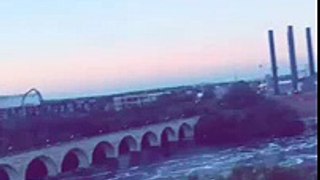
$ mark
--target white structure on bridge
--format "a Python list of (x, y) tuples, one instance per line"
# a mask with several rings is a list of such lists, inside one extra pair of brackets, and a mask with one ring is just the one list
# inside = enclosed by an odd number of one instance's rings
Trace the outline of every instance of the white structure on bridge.
[(69, 142), (58, 145), (14, 155), (6, 157), (0, 159), (0, 173), (5, 174), (9, 180), (22, 180), (27, 179), (28, 174), (34, 164), (39, 163), (45, 167), (45, 176), (54, 176), (66, 171), (63, 166), (66, 161), (71, 160), (70, 156), (76, 157), (78, 163), (75, 169), (88, 167), (92, 164), (94, 164), (95, 155), (98, 147), (102, 147), (105, 158), (117, 158), (124, 154), (123, 149), (127, 149), (128, 152), (140, 152), (145, 148), (162, 146), (166, 142), (176, 142), (180, 140), (193, 139), (195, 126), (200, 118), (196, 117), (181, 119), (145, 126), (138, 128), (125, 130), (99, 136)]
[(26, 92), (27, 93), (17, 95), (1, 96), (0, 94), (0, 108), (10, 108), (26, 106), (36, 106), (40, 105), (43, 100), (41, 93), (36, 89), (33, 88)]
[(159, 97), (166, 94), (170, 94), (171, 93), (166, 91), (164, 92), (150, 93), (134, 94), (121, 96), (113, 97), (113, 101), (114, 109), (117, 111), (119, 111), (126, 108), (136, 107), (140, 107), (146, 104), (148, 104), (157, 101)]

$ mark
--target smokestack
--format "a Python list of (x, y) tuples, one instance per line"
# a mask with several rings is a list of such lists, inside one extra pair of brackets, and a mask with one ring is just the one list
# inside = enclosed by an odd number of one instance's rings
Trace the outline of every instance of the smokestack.
[(273, 31), (271, 30), (268, 31), (269, 42), (270, 54), (272, 70), (273, 77), (273, 81), (274, 91), (275, 95), (278, 95), (280, 93), (278, 81), (277, 64), (276, 59), (276, 55), (274, 41)]
[(311, 29), (312, 28), (308, 27), (306, 29), (306, 34), (307, 46), (308, 52), (309, 66), (310, 76), (315, 76), (314, 58), (313, 53), (312, 41), (311, 34)]
[(291, 73), (293, 89), (294, 92), (297, 92), (298, 90), (298, 76), (296, 60), (295, 50), (294, 37), (293, 32), (293, 28), (292, 26), (288, 26), (288, 30), (287, 34), (288, 38), (289, 54), (290, 61)]

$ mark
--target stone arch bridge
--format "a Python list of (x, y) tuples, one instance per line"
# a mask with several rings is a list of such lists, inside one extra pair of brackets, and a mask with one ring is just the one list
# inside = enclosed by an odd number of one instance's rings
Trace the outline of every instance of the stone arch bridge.
[[(4, 177), (4, 180), (16, 180), (33, 179), (30, 177), (42, 177), (55, 176), (63, 172), (88, 167), (95, 163), (96, 159), (101, 159), (96, 157), (99, 151), (103, 153), (103, 157), (107, 159), (118, 159), (126, 153), (139, 152), (145, 149), (164, 146), (167, 143), (169, 143), (193, 139), (195, 126), (199, 119), (198, 115), (195, 117), (180, 119), (154, 124), (112, 133), (69, 142), (44, 148), (5, 157), (0, 159), (0, 179)], [(76, 162), (72, 167), (64, 166), (69, 162)]]

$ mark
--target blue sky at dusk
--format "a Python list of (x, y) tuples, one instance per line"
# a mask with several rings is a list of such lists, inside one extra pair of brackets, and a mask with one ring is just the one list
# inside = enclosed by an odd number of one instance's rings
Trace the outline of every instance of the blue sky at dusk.
[[(2, 0), (0, 6), (0, 94), (22, 93), (33, 87), (38, 88), (46, 98), (54, 98), (106, 94), (141, 89), (207, 82), (231, 80), (236, 76), (240, 79), (260, 77), (269, 72), (270, 68), (267, 39), (267, 29), (274, 29), (275, 33), (277, 53), (279, 61), (279, 69), (281, 73), (288, 72), (289, 65), (286, 40), (287, 25), (294, 25), (296, 46), (299, 68), (305, 68), (307, 61), (305, 34), (305, 27), (310, 26), (313, 31), (313, 38), (316, 39), (315, 0), (270, 0), (266, 1), (252, 0), (233, 1), (213, 0), (162, 0), (158, 1), (140, 0), (107, 1), (101, 0)], [(257, 68), (261, 63), (262, 69)]]

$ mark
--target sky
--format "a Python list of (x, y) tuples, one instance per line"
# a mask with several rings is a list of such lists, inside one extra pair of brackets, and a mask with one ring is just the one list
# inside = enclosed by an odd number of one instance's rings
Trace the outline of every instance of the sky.
[(45, 98), (65, 98), (116, 93), (143, 89), (210, 82), (218, 82), (239, 79), (261, 78), (270, 71), (267, 30), (273, 29), (275, 34), (276, 48), (280, 74), (289, 72), (288, 49), (286, 39), (287, 25), (293, 25), (295, 34), (296, 50), (299, 68), (305, 68), (307, 63), (305, 32), (307, 26), (312, 28), (313, 45), (317, 47), (316, 37), (315, 0), (270, 0), (266, 1), (256, 0), (163, 0), (159, 1), (143, 0), (125, 0), (119, 1), (88, 0), (0, 0), (0, 95), (23, 93), (32, 88), (38, 88)]

